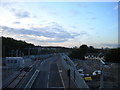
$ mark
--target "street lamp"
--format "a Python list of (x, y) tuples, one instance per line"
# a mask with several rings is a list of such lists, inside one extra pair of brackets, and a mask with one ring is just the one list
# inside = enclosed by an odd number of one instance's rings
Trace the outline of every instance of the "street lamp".
[(103, 62), (104, 61), (100, 59), (101, 64), (102, 62), (101, 67), (101, 71), (100, 80), (100, 88), (98, 89), (104, 88), (103, 83), (103, 77), (104, 73), (103, 69), (104, 69), (105, 62)]

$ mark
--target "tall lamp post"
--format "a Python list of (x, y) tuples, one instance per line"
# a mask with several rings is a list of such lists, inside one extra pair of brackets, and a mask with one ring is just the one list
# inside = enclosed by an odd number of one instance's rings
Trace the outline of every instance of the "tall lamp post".
[(101, 67), (101, 71), (100, 80), (100, 88), (98, 89), (100, 89), (104, 88), (103, 84), (103, 80), (104, 70), (103, 72), (104, 68), (105, 62), (102, 61), (104, 60), (100, 60), (101, 64), (102, 63)]

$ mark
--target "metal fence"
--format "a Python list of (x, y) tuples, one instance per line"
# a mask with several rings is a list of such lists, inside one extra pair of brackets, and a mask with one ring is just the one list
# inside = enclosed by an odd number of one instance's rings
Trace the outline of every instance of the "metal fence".
[(70, 69), (70, 75), (71, 77), (77, 85), (79, 89), (80, 88), (89, 88), (85, 81), (84, 80), (80, 75), (75, 66), (74, 65), (74, 64), (70, 58), (66, 55), (62, 55), (62, 63), (65, 69), (68, 69), (66, 70)]

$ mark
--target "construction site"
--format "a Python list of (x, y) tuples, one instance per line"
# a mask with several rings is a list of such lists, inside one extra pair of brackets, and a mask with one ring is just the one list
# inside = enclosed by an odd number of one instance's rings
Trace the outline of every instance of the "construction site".
[(81, 76), (83, 77), (85, 81), (91, 89), (107, 88), (118, 88), (118, 81), (119, 83), (118, 77), (119, 63), (112, 63), (108, 62), (110, 63), (107, 62), (105, 65), (101, 65), (103, 64), (99, 61), (97, 60), (82, 60), (76, 59), (71, 61), (75, 62), (74, 63)]

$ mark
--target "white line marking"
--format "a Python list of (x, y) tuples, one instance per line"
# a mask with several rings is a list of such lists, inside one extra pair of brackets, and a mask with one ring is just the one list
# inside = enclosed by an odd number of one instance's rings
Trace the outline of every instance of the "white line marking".
[(64, 89), (65, 87), (65, 85), (61, 74), (62, 70), (59, 69), (58, 64), (57, 66), (59, 70), (59, 72), (62, 82)]
[(49, 88), (49, 85), (48, 87), (49, 83), (49, 74), (51, 73), (48, 73), (48, 79), (47, 84), (47, 88)]
[(41, 66), (43, 63), (44, 62), (41, 62)]
[(41, 65), (45, 63), (46, 60), (43, 60), (41, 63)]
[(65, 88), (63, 87), (48, 87), (51, 88)]
[(64, 89), (65, 87), (64, 83), (61, 73), (59, 73), (63, 84)]
[(36, 70), (30, 79), (25, 87), (25, 88), (29, 87), (31, 86), (29, 86), (32, 81), (33, 78), (38, 71), (39, 74), (39, 70)]

